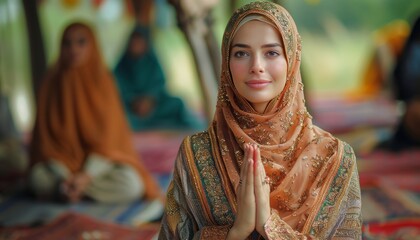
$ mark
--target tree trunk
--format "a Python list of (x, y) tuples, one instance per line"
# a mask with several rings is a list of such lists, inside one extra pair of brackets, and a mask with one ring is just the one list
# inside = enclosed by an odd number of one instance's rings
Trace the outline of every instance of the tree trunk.
[(154, 1), (152, 0), (131, 0), (136, 20), (138, 23), (144, 26), (150, 26), (152, 22), (154, 11)]
[[(196, 8), (190, 6), (193, 3), (197, 4), (194, 0), (190, 0), (189, 4), (182, 0), (168, 0), (176, 9), (178, 25), (183, 32), (191, 49), (195, 61), (195, 65), (199, 76), (200, 85), (204, 101), (204, 105), (206, 116), (210, 122), (213, 117), (217, 100), (217, 92), (218, 78), (220, 74), (220, 67), (221, 63), (220, 50), (211, 27), (212, 22), (210, 9), (202, 11), (200, 4), (196, 5)], [(186, 8), (191, 7), (190, 10)]]
[(28, 41), (30, 52), (30, 57), (31, 75), (33, 88), (35, 99), (37, 99), (37, 93), (43, 77), (47, 69), (46, 59), (42, 34), (39, 20), (38, 13), (37, 1), (33, 0), (22, 0), (23, 5), (25, 14), (28, 37)]
[(233, 13), (236, 9), (236, 5), (237, 1), (235, 0), (230, 0), (229, 3), (230, 13)]

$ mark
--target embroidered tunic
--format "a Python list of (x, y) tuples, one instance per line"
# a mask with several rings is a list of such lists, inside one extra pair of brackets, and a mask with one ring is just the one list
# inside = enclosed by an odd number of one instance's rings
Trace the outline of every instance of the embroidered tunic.
[[(159, 239), (225, 239), (229, 230), (235, 220), (235, 208), (236, 200), (231, 188), (227, 186), (227, 176), (219, 169), (220, 165), (215, 158), (216, 153), (212, 147), (217, 140), (211, 137), (207, 131), (186, 138), (182, 144), (177, 159), (173, 179), (168, 189), (166, 207)], [(287, 224), (275, 210), (264, 227), (269, 239), (361, 239), (361, 203), (359, 182), (354, 152), (348, 144), (341, 142), (343, 154), (337, 171), (331, 173), (332, 181), (324, 196), (320, 196), (320, 204), (312, 213), (313, 221), (304, 232), (296, 231)], [(264, 239), (255, 232), (249, 239)]]
[[(243, 144), (258, 144), (265, 173), (271, 180), (269, 197), (272, 213), (264, 227), (268, 239), (361, 239), (361, 211), (360, 190), (355, 156), (351, 147), (313, 124), (312, 119), (306, 108), (300, 69), (301, 49), (300, 37), (292, 17), (285, 9), (275, 3), (264, 1), (247, 4), (235, 12), (228, 23), (222, 40), (222, 69), (215, 115), (212, 123), (206, 132), (196, 134), (186, 138), (181, 147), (176, 161), (173, 180), (168, 190), (166, 207), (159, 239), (225, 239), (237, 215), (237, 197), (235, 193), (240, 180), (240, 171), (244, 156)], [(249, 101), (241, 95), (235, 87), (230, 70), (231, 47), (235, 34), (245, 21), (256, 15), (278, 32), (287, 65), (287, 70), (285, 84), (279, 95), (269, 101), (263, 113), (257, 112)], [(262, 239), (256, 231), (249, 236), (250, 239)]]

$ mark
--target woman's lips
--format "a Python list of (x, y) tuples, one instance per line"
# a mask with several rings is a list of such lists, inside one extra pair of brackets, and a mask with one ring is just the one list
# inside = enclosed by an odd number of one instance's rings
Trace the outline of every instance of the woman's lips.
[(271, 83), (271, 81), (265, 80), (249, 80), (251, 81), (247, 81), (246, 84), (250, 87), (256, 89), (260, 89), (265, 87)]

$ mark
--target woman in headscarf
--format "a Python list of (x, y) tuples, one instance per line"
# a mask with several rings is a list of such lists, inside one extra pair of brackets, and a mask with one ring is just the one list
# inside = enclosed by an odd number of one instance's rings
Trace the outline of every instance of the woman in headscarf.
[(404, 103), (406, 107), (405, 113), (400, 122), (397, 130), (393, 138), (393, 150), (399, 150), (411, 148), (420, 148), (420, 128), (419, 124), (420, 120), (420, 15), (418, 15), (413, 25), (411, 32), (404, 46), (403, 52), (396, 65), (394, 72), (394, 83), (396, 90), (396, 97)]
[(367, 64), (363, 74), (359, 90), (358, 88), (354, 94), (354, 95), (370, 98), (385, 94), (389, 94), (393, 84), (391, 84), (392, 78), (391, 74), (397, 60), (401, 54), (406, 40), (409, 34), (410, 28), (408, 22), (401, 20), (394, 20), (375, 32), (374, 46), (373, 53)]
[(130, 36), (126, 49), (122, 57), (118, 63), (114, 71), (120, 92), (131, 127), (134, 131), (157, 130), (199, 130), (203, 129), (203, 123), (187, 109), (184, 103), (180, 98), (170, 95), (166, 89), (166, 81), (165, 76), (152, 45), (149, 29), (138, 24)]
[(181, 146), (175, 165), (173, 178), (168, 189), (165, 211), (158, 239), (361, 239), (361, 203), (359, 182), (355, 156), (351, 147), (323, 130), (313, 125), (312, 118), (305, 108), (302, 82), (300, 73), (301, 41), (292, 17), (283, 7), (271, 2), (254, 2), (244, 6), (235, 12), (227, 25), (222, 42), (222, 72), (216, 111), (213, 121), (207, 131), (187, 137)]
[(59, 58), (57, 62), (48, 73), (40, 90), (37, 105), (37, 115), (31, 143), (31, 161), (32, 165), (29, 181), (30, 187), (37, 197), (44, 199), (58, 199), (67, 201), (76, 202), (85, 197), (102, 202), (124, 202), (144, 197), (149, 198), (159, 197), (160, 193), (158, 185), (142, 164), (133, 147), (131, 135), (113, 79), (102, 60), (94, 34), (90, 27), (82, 23), (73, 23), (68, 26), (63, 33)]
[(420, 149), (420, 128), (419, 124), (420, 120), (420, 16), (417, 16), (410, 33), (403, 47), (401, 55), (396, 63), (393, 74), (393, 93), (396, 99), (401, 101), (404, 106), (404, 111), (396, 127), (395, 131), (391, 137), (378, 145), (378, 148), (393, 151), (401, 151), (409, 149)]

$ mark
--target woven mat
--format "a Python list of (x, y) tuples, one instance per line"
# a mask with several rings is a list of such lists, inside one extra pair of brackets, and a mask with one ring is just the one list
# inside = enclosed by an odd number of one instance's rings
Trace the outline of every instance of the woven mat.
[(358, 100), (342, 97), (320, 97), (316, 98), (310, 99), (309, 103), (311, 111), (313, 114), (316, 125), (334, 134), (352, 131), (361, 127), (384, 127), (395, 126), (398, 120), (399, 110), (396, 103), (385, 98), (368, 99)]
[(159, 228), (159, 224), (151, 225), (144, 225), (137, 228), (128, 227), (106, 222), (78, 213), (70, 212), (66, 212), (53, 221), (42, 226), (27, 228), (29, 227), (0, 228), (0, 240), (6, 239), (11, 240), (62, 240), (101, 239), (138, 240), (146, 240), (153, 239), (158, 232)]
[(141, 132), (139, 133), (135, 133), (133, 137), (134, 146), (142, 161), (149, 171), (155, 173), (162, 174), (171, 173), (173, 170), (175, 160), (180, 146), (185, 136), (189, 134), (188, 132)]
[[(132, 202), (121, 204), (113, 204), (99, 203), (85, 200), (78, 203), (72, 204), (36, 201), (31, 197), (24, 194), (18, 194), (0, 200), (0, 226), (7, 227), (22, 225), (27, 226), (47, 222), (68, 211), (82, 213), (95, 218), (110, 222), (131, 226), (136, 226), (140, 224), (160, 218), (163, 212), (163, 205), (158, 201), (147, 201), (137, 200)], [(161, 187), (165, 192), (172, 175), (155, 175)]]
[(394, 153), (378, 151), (362, 156), (358, 160), (362, 197), (362, 208), (364, 239), (420, 239), (420, 151), (409, 151), (398, 153)]

